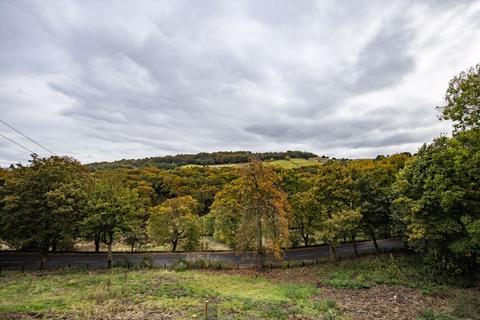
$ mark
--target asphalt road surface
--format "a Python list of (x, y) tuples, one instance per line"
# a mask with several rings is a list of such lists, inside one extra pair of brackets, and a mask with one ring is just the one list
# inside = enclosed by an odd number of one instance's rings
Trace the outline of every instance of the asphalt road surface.
[[(129, 253), (113, 253), (113, 263), (127, 263), (131, 266), (140, 263), (147, 255), (155, 266), (163, 266), (168, 267), (175, 263), (179, 258), (195, 258), (209, 260), (218, 260), (223, 261), (227, 264), (242, 267), (247, 267), (255, 264), (255, 255), (252, 253), (240, 253), (232, 251), (222, 251), (218, 252), (201, 252), (187, 253), (181, 252), (177, 253), (157, 252)], [(106, 268), (107, 256), (106, 252), (97, 253), (81, 252), (74, 253), (60, 253), (50, 254), (47, 259), (47, 268), (64, 268), (68, 267), (87, 268)], [(27, 270), (39, 269), (41, 262), (41, 257), (37, 254), (26, 252), (11, 252), (5, 251), (0, 253), (0, 268), (7, 270), (20, 270), (23, 268)], [(300, 248), (288, 250), (284, 252), (284, 261), (311, 261), (328, 259), (329, 255), (329, 250), (328, 246), (315, 246), (317, 247)], [(379, 240), (377, 242), (382, 252), (389, 252), (393, 250), (404, 248), (404, 244), (399, 238), (392, 238)], [(339, 257), (347, 258), (352, 256), (354, 252), (351, 243), (345, 243), (337, 246), (336, 252)], [(374, 253), (374, 245), (372, 241), (362, 241), (357, 243), (357, 249), (360, 254)]]

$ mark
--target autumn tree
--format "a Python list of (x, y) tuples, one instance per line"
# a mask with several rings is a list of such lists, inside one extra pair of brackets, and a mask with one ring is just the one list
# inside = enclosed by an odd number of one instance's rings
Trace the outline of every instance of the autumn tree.
[(200, 237), (200, 225), (201, 221), (196, 212), (198, 206), (198, 202), (190, 196), (183, 196), (165, 200), (162, 204), (152, 208), (150, 218), (147, 225), (148, 235), (151, 240), (159, 244), (171, 244), (172, 251), (176, 251), (178, 245), (180, 241), (185, 242), (184, 249), (190, 251), (198, 248)]
[(253, 160), (242, 169), (241, 177), (239, 179), (239, 202), (241, 210), (241, 219), (238, 230), (239, 248), (245, 250), (255, 248), (258, 256), (257, 267), (263, 268), (264, 259), (267, 252), (270, 252), (279, 257), (282, 247), (288, 246), (288, 224), (290, 207), (288, 203), (286, 194), (279, 188), (280, 178), (270, 166), (264, 165), (259, 161)]

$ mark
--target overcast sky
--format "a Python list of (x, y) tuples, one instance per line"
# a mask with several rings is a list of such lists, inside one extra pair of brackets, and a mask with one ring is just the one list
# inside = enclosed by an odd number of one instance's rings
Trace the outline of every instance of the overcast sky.
[[(0, 118), (33, 138), (55, 153), (70, 155), (86, 163), (95, 161), (220, 150), (281, 151), (297, 149), (335, 157), (367, 157), (406, 151), (415, 152), (420, 145), (443, 133), (451, 132), (450, 123), (438, 121), (435, 106), (440, 105), (449, 79), (460, 71), (480, 62), (480, 1), (260, 1), (219, 0), (215, 1), (44, 1), (0, 0)], [(28, 160), (29, 153), (0, 136), (0, 165)], [(49, 154), (0, 122), (0, 133), (45, 157)]]

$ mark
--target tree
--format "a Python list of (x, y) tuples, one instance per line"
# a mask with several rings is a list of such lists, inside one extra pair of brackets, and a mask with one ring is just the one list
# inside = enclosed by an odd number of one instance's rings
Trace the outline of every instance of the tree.
[(240, 198), (240, 187), (237, 181), (225, 186), (223, 190), (216, 194), (215, 199), (212, 205), (210, 214), (214, 217), (214, 238), (228, 245), (232, 248), (237, 249), (239, 236), (238, 231), (243, 211), (239, 200)]
[[(350, 226), (356, 222), (358, 210), (359, 194), (355, 187), (350, 168), (344, 163), (333, 162), (322, 166), (319, 175), (315, 181), (312, 192), (316, 200), (320, 205), (321, 209), (318, 224), (320, 237), (329, 244), (330, 255), (332, 261), (336, 261), (336, 245), (339, 237), (344, 233), (346, 233), (347, 229), (343, 229), (338, 225), (343, 221), (351, 221)], [(351, 227), (347, 230), (352, 234), (358, 226), (358, 222), (355, 227)], [(353, 236), (353, 245), (356, 252), (355, 240)]]
[(135, 245), (138, 245), (138, 250), (140, 250), (141, 246), (147, 242), (146, 225), (149, 218), (150, 211), (150, 207), (153, 206), (156, 200), (156, 194), (151, 182), (155, 179), (156, 174), (158, 173), (158, 169), (141, 169), (127, 170), (125, 174), (127, 178), (127, 183), (130, 189), (136, 189), (142, 207), (136, 212), (136, 216), (135, 220), (140, 222), (135, 224), (125, 234), (125, 242), (131, 246), (132, 253), (135, 249)]
[[(428, 253), (439, 267), (453, 272), (453, 268), (461, 268), (455, 271), (461, 271), (462, 262), (478, 260), (480, 252), (478, 233), (480, 218), (480, 130), (470, 130), (456, 134), (455, 138), (442, 137), (435, 139), (432, 144), (423, 146), (417, 154), (415, 159), (400, 173), (396, 186), (397, 197), (395, 201), (397, 208), (401, 213), (406, 226), (406, 235), (411, 245), (418, 250)], [(452, 263), (453, 261), (461, 264)]]
[(199, 203), (190, 196), (175, 197), (177, 198), (168, 199), (160, 205), (156, 206), (151, 209), (151, 215), (147, 225), (148, 235), (152, 241), (161, 244), (171, 243), (172, 251), (176, 251), (178, 245), (180, 241), (185, 241), (184, 249), (190, 251), (198, 248), (200, 236), (200, 219), (195, 213)]
[(358, 206), (362, 215), (361, 227), (370, 237), (373, 241), (377, 253), (379, 249), (376, 239), (379, 234), (385, 238), (389, 236), (392, 230), (392, 213), (391, 209), (392, 201), (392, 185), (395, 181), (395, 177), (397, 173), (404, 165), (409, 156), (405, 154), (400, 154), (387, 157), (379, 157), (375, 160), (362, 160), (351, 162), (349, 165), (352, 170), (354, 188), (358, 191), (359, 197), (358, 202)]
[(112, 255), (112, 248), (115, 237), (119, 234), (126, 234), (137, 227), (141, 222), (138, 218), (138, 211), (142, 209), (141, 200), (138, 195), (137, 190), (127, 187), (124, 176), (112, 172), (108, 172), (97, 173), (89, 190), (87, 205), (89, 212), (83, 222), (84, 232), (92, 234), (96, 237), (102, 235), (108, 247), (107, 258), (107, 267), (111, 268), (113, 262)]
[[(330, 246), (329, 246), (331, 258), (332, 262), (337, 260), (336, 251), (336, 243), (339, 237), (344, 234), (349, 234), (357, 228), (362, 217), (361, 213), (357, 210), (345, 209), (347, 210), (343, 210), (334, 212), (325, 219), (324, 219), (322, 223), (322, 227), (319, 233), (321, 238), (329, 242)], [(354, 252), (358, 256), (357, 248), (354, 244)], [(352, 239), (354, 243), (354, 239)]]
[(470, 129), (480, 129), (480, 63), (465, 72), (462, 72), (450, 81), (445, 96), (445, 104), (438, 108), (441, 113), (441, 119), (452, 120), (454, 125), (455, 131), (462, 131)]
[(287, 200), (287, 196), (278, 186), (280, 182), (280, 178), (274, 171), (272, 167), (263, 165), (260, 161), (253, 160), (242, 169), (241, 177), (239, 179), (239, 202), (242, 212), (238, 232), (239, 249), (248, 250), (254, 247), (257, 253), (258, 258), (257, 263), (257, 268), (263, 268), (264, 257), (267, 252), (271, 252), (277, 257), (279, 256), (282, 248), (288, 244), (288, 224), (290, 207)]
[(305, 246), (311, 245), (309, 244), (316, 239), (314, 237), (318, 227), (321, 217), (321, 205), (318, 201), (312, 189), (311, 190), (296, 193), (291, 197), (292, 213), (292, 217), (291, 228), (297, 232), (302, 239)]
[(445, 105), (439, 108), (442, 113), (441, 118), (453, 120), (454, 130), (452, 139), (442, 135), (430, 144), (422, 146), (414, 159), (401, 172), (395, 186), (396, 196), (395, 205), (406, 226), (406, 235), (411, 245), (418, 250), (425, 253), (437, 270), (451, 272), (464, 272), (474, 263), (480, 263), (480, 241), (479, 236), (480, 212), (480, 65), (461, 73), (450, 81), (445, 98)]
[(295, 169), (287, 169), (285, 170), (281, 170), (282, 184), (282, 188), (287, 194), (290, 205), (292, 209), (292, 214), (289, 229), (290, 239), (292, 244), (297, 245), (301, 242), (306, 246), (315, 241), (315, 234), (318, 221), (318, 216), (320, 211), (318, 202), (317, 202), (310, 189), (312, 185), (313, 176), (312, 172), (306, 172)]
[(88, 176), (85, 168), (73, 158), (53, 156), (49, 158), (39, 158), (34, 154), (28, 166), (18, 165), (7, 172), (0, 190), (0, 206), (1, 210), (0, 221), (0, 237), (13, 247), (38, 251), (45, 257), (50, 250), (54, 251), (69, 247), (79, 232), (79, 223), (85, 213), (83, 206), (84, 184)]

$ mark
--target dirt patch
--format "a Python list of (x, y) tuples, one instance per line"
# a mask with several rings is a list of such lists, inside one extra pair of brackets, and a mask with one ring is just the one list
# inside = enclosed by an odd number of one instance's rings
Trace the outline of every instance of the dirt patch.
[(405, 287), (394, 287), (379, 285), (368, 289), (342, 289), (323, 286), (320, 288), (320, 292), (314, 299), (318, 300), (331, 299), (336, 301), (344, 314), (356, 320), (370, 319), (407, 320), (414, 319), (423, 311), (427, 309), (442, 310), (447, 308), (448, 299), (423, 295), (419, 290)]

